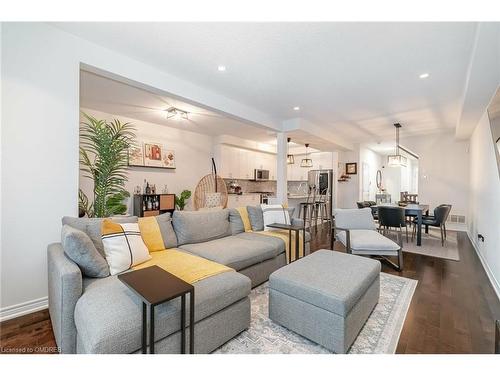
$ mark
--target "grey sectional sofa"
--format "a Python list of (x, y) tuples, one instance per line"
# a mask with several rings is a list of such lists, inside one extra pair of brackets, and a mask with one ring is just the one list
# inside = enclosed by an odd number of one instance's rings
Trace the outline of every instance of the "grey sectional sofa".
[[(209, 353), (250, 326), (250, 304), (249, 295), (251, 288), (268, 280), (270, 274), (286, 264), (285, 245), (280, 239), (259, 234), (258, 231), (263, 229), (262, 214), (258, 207), (249, 207), (253, 232), (245, 232), (237, 210), (224, 210), (209, 212), (193, 212), (175, 211), (172, 220), (172, 230), (175, 234), (178, 249), (231, 267), (237, 272), (228, 272), (209, 277), (195, 283), (195, 353)], [(90, 278), (83, 275), (81, 269), (65, 253), (61, 243), (55, 243), (48, 246), (49, 309), (56, 341), (63, 353), (135, 353), (141, 350), (141, 322), (142, 307), (141, 302), (115, 275), (103, 278)], [(180, 353), (180, 303), (178, 299), (158, 306), (155, 312), (156, 342), (155, 351), (159, 353)], [(98, 232), (102, 219), (84, 219), (64, 218), (62, 222), (87, 232), (98, 249), (102, 246)], [(307, 234), (305, 253), (309, 251), (309, 238)]]

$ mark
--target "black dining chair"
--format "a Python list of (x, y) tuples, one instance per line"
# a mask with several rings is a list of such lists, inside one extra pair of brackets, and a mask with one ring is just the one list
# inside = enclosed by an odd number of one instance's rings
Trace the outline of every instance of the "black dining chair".
[[(376, 202), (374, 201), (359, 201), (357, 202), (356, 202), (358, 210), (359, 209), (361, 209), (374, 206), (376, 205)], [(377, 211), (376, 209), (372, 209), (372, 215), (375, 220), (378, 220), (378, 216)]]
[[(434, 215), (430, 216), (422, 216), (422, 225), (426, 226), (440, 227), (442, 247), (443, 246), (447, 236), (446, 229), (446, 222), (452, 207), (452, 205), (446, 204), (441, 204), (434, 209)], [(417, 219), (414, 219), (413, 222), (414, 226), (413, 227), (412, 236), (412, 240), (416, 231)]]
[(365, 206), (364, 202), (360, 201), (356, 202), (358, 210), (359, 209), (361, 209), (366, 207), (368, 206)]
[(384, 236), (387, 229), (395, 228), (401, 232), (404, 227), (406, 231), (406, 238), (408, 244), (408, 230), (407, 223), (405, 215), (405, 209), (401, 207), (391, 206), (378, 206), (378, 218), (379, 226), (383, 231)]

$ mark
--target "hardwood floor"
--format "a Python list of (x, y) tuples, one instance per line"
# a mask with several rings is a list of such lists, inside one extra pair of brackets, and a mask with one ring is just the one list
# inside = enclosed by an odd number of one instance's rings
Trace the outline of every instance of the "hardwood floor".
[[(381, 271), (418, 280), (418, 284), (402, 330), (396, 353), (406, 353), (410, 354), (423, 353), (429, 354), (438, 353), (494, 353), (495, 331), (495, 319), (500, 319), (500, 303), (490, 283), (478, 257), (465, 232), (457, 232), (460, 262), (404, 252), (404, 271), (398, 272), (383, 263)], [(313, 237), (311, 249), (330, 248), (330, 233), (325, 227)], [(334, 247), (338, 251), (344, 251), (337, 240)]]
[[(418, 284), (403, 327), (396, 353), (494, 353), (494, 319), (500, 319), (500, 304), (476, 254), (466, 234), (458, 233), (460, 261), (458, 262), (408, 253), (404, 253), (405, 268), (403, 272), (398, 272), (384, 265), (382, 271), (418, 280)], [(0, 353), (6, 353), (54, 353), (56, 346), (48, 313), (45, 309), (39, 312), (0, 323)], [(328, 249), (330, 241), (329, 232), (326, 225), (313, 236), (311, 247), (312, 251), (324, 248)]]

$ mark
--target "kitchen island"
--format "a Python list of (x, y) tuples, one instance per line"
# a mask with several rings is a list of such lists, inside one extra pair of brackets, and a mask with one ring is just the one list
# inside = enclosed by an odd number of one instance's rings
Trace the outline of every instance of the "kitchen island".
[(298, 218), (300, 213), (300, 204), (303, 203), (307, 202), (308, 196), (309, 195), (291, 194), (289, 192), (288, 197), (288, 207), (290, 208), (294, 208), (294, 210), (293, 217), (294, 217)]

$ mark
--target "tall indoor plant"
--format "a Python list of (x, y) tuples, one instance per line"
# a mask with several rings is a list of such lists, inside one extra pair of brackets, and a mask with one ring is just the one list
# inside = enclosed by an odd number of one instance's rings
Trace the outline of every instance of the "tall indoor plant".
[(79, 195), (79, 209), (90, 217), (105, 217), (125, 213), (127, 208), (123, 201), (130, 195), (124, 188), (127, 178), (128, 156), (128, 149), (135, 141), (134, 127), (129, 123), (123, 123), (115, 119), (110, 122), (99, 120), (89, 115), (83, 113), (84, 120), (80, 126), (80, 158), (81, 170), (85, 177), (92, 179), (94, 184), (93, 193), (93, 201), (92, 203), (80, 188)]

